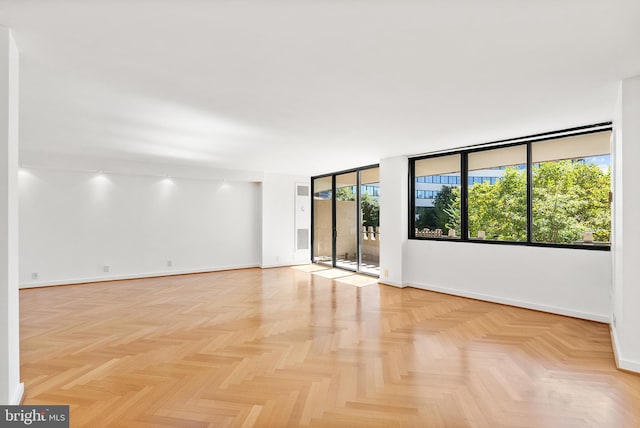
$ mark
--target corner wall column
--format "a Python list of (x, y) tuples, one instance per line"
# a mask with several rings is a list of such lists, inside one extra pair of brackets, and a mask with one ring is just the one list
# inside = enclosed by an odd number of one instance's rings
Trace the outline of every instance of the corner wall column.
[(0, 404), (18, 404), (22, 397), (24, 385), (20, 383), (19, 339), (18, 252), (18, 60), (18, 51), (9, 29), (0, 26), (0, 346)]
[(382, 159), (380, 163), (380, 204), (381, 208), (380, 219), (380, 230), (382, 238), (380, 242), (380, 277), (379, 282), (393, 286), (404, 287), (403, 276), (403, 256), (408, 238), (408, 159), (404, 156)]
[(621, 81), (614, 120), (613, 153), (614, 170), (613, 191), (613, 229), (612, 233), (613, 285), (612, 293), (613, 305), (613, 313), (611, 327), (618, 368), (640, 372), (640, 267), (638, 263), (640, 256), (640, 223), (637, 218), (640, 211), (640, 193), (637, 186), (640, 181), (640, 171), (638, 167), (640, 160), (640, 75)]

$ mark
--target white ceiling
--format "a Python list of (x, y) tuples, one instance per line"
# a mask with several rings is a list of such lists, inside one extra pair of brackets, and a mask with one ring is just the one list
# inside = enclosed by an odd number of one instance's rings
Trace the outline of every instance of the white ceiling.
[(120, 159), (311, 175), (374, 163), (387, 156), (417, 153), (611, 120), (619, 80), (640, 74), (640, 0), (439, 0), (235, 0), (60, 1), (54, 0), (0, 0), (3, 22), (12, 29), (21, 54), (20, 142), (23, 153), (41, 152)]

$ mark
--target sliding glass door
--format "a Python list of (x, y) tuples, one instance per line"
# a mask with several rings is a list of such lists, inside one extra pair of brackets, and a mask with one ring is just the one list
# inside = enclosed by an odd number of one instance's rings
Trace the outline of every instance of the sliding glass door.
[(375, 167), (361, 170), (359, 172), (360, 193), (359, 194), (361, 236), (359, 269), (361, 272), (379, 276), (379, 252), (381, 235), (380, 234), (380, 211), (379, 198), (380, 194), (379, 173), (379, 167)]
[(358, 258), (358, 234), (357, 230), (358, 220), (357, 193), (357, 172), (351, 172), (344, 174), (336, 175), (335, 186), (335, 223), (336, 233), (335, 254), (335, 265), (340, 268), (352, 270), (357, 270)]
[(314, 262), (373, 275), (379, 275), (380, 214), (379, 203), (380, 190), (379, 181), (379, 167), (373, 166), (313, 178), (313, 248), (312, 261)]
[(333, 267), (333, 210), (332, 206), (333, 194), (333, 176), (324, 176), (326, 177), (315, 178), (312, 183), (313, 189), (313, 203), (312, 207), (313, 215), (313, 249), (312, 260), (316, 263), (327, 264)]

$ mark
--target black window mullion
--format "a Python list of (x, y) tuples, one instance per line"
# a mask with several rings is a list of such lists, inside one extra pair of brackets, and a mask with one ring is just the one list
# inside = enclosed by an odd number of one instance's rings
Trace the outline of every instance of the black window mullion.
[(356, 177), (356, 213), (357, 211), (356, 220), (356, 246), (357, 252), (356, 259), (356, 272), (360, 271), (361, 264), (362, 250), (361, 246), (362, 226), (362, 222), (363, 214), (362, 216), (361, 189), (361, 170), (355, 171)]
[(526, 191), (527, 205), (527, 243), (531, 244), (533, 241), (533, 203), (532, 199), (533, 193), (532, 189), (533, 183), (532, 153), (532, 144), (530, 141), (527, 145), (527, 176), (526, 183), (527, 187)]
[(415, 160), (411, 159), (409, 163), (409, 193), (410, 198), (409, 199), (410, 206), (408, 224), (409, 229), (408, 234), (409, 237), (415, 237), (415, 225), (416, 207), (415, 198), (416, 194), (415, 189)]
[(336, 200), (337, 202), (336, 193), (336, 174), (333, 174), (332, 177), (332, 230), (332, 267), (336, 267), (336, 258), (337, 242), (337, 217)]
[(314, 261), (315, 251), (315, 245), (314, 247), (316, 237), (315, 236), (315, 206), (314, 199), (315, 191), (314, 193), (315, 187), (315, 180), (312, 176), (311, 181), (311, 187), (310, 185), (311, 193), (311, 209), (310, 213), (311, 217), (311, 250), (310, 248), (311, 263), (315, 262)]
[(461, 199), (461, 205), (460, 209), (461, 215), (461, 235), (460, 239), (464, 241), (468, 241), (468, 170), (468, 152), (464, 152), (460, 154), (461, 160), (461, 169), (460, 167), (461, 175), (460, 179), (461, 187), (460, 191)]

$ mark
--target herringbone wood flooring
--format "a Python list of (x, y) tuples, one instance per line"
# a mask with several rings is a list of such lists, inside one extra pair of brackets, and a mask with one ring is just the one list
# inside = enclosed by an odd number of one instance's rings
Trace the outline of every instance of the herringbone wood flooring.
[(433, 427), (640, 427), (640, 376), (615, 370), (607, 325), (419, 290), (394, 288), (357, 280), (350, 284), (291, 267), (266, 270), (255, 269), (27, 290), (21, 290), (21, 342), (22, 376), (26, 385), (26, 404), (71, 404), (71, 426), (150, 427), (248, 427), (252, 426), (369, 427), (412, 426)]

